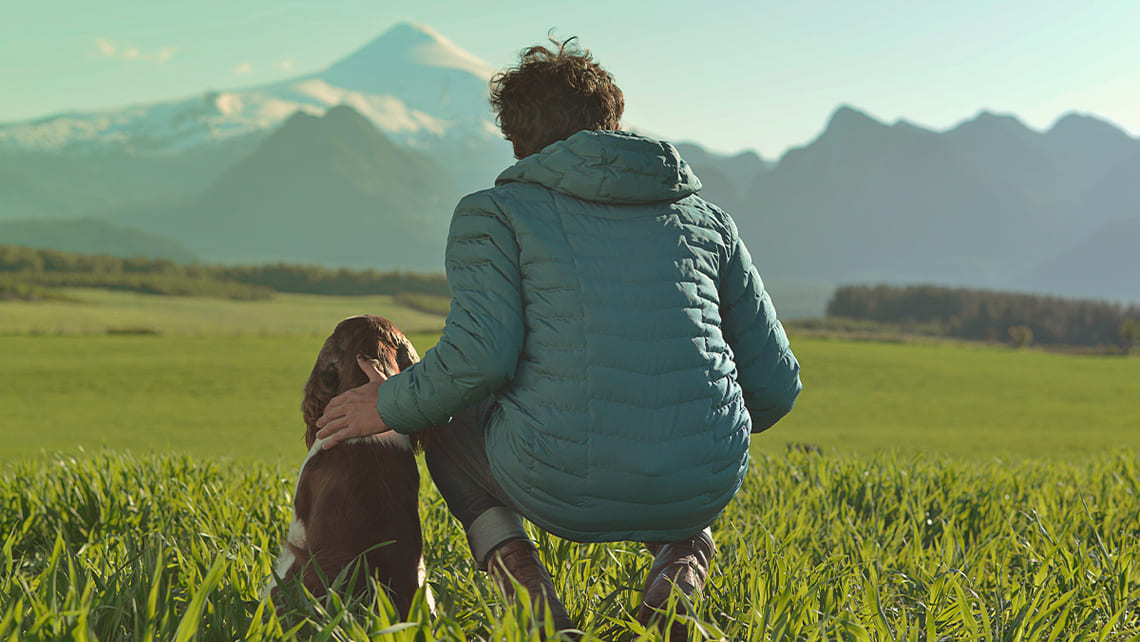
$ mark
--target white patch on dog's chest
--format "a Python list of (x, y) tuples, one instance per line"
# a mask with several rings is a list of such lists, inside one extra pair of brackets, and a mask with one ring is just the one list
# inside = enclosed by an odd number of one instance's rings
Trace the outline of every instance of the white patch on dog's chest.
[[(347, 445), (372, 442), (380, 445), (384, 445), (409, 451), (412, 451), (412, 442), (410, 436), (391, 430), (384, 433), (348, 439), (340, 443), (340, 445)], [(305, 465), (315, 454), (321, 450), (323, 444), (327, 442), (328, 438), (318, 438), (314, 443), (301, 466), (302, 472)]]

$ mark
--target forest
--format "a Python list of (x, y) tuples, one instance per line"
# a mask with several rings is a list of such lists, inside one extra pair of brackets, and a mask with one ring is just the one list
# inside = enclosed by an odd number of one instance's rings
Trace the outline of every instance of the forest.
[(904, 328), (920, 326), (936, 329), (938, 335), (964, 339), (1025, 345), (1033, 344), (1102, 347), (1116, 346), (1127, 351), (1140, 340), (1140, 306), (1112, 302), (928, 285), (906, 286), (849, 286), (838, 287), (826, 307), (826, 317), (864, 320), (898, 325)]
[(361, 295), (407, 293), (450, 296), (444, 275), (397, 271), (332, 269), (319, 266), (282, 263), (263, 265), (214, 266), (198, 264), (183, 265), (167, 259), (121, 258), (0, 244), (0, 298), (40, 298), (53, 296), (47, 288), (66, 287), (97, 287), (154, 294), (213, 296), (236, 299), (266, 299), (274, 292), (354, 296)]

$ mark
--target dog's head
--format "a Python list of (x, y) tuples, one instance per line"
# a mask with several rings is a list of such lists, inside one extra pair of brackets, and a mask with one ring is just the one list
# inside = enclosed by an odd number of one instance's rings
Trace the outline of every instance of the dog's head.
[(361, 354), (376, 360), (385, 375), (392, 376), (419, 360), (419, 356), (410, 342), (398, 328), (385, 318), (371, 315), (361, 315), (348, 318), (339, 323), (322, 347), (304, 390), (302, 411), (306, 427), (305, 442), (311, 448), (318, 430), (316, 423), (333, 396), (364, 384), (369, 380), (357, 363), (356, 355)]

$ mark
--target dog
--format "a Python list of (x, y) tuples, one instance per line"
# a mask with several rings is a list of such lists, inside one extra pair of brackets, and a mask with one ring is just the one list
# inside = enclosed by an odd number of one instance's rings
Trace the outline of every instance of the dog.
[(420, 479), (415, 454), (424, 447), (424, 439), (393, 432), (350, 440), (323, 451), (316, 424), (332, 397), (369, 381), (355, 360), (358, 353), (375, 360), (384, 374), (391, 376), (420, 360), (413, 346), (400, 330), (385, 318), (363, 314), (342, 320), (325, 342), (306, 384), (301, 408), (306, 427), (305, 442), (310, 451), (301, 466), (293, 500), (294, 514), (269, 592), (276, 604), (280, 589), (299, 580), (314, 597), (323, 598), (338, 575), (357, 578), (347, 591), (358, 596), (366, 589), (365, 571), (384, 587), (403, 620), (407, 618), (415, 593), (425, 583), (422, 531), (418, 508)]

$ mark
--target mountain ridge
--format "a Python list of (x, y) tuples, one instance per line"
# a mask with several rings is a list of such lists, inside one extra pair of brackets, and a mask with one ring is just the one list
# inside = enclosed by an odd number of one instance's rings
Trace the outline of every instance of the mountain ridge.
[[(95, 216), (155, 232), (171, 232), (207, 259), (316, 261), (335, 266), (390, 265), (407, 259), (419, 269), (440, 270), (447, 217), (458, 195), (488, 186), (513, 159), (493, 122), (485, 96), (488, 67), (427, 26), (406, 23), (384, 33), (323, 70), (240, 90), (204, 92), (188, 98), (64, 118), (0, 126), (0, 189), (0, 219)], [(837, 106), (815, 138), (769, 162), (754, 153), (717, 155), (695, 144), (677, 143), (705, 185), (702, 194), (732, 212), (765, 278), (819, 284), (859, 281), (1048, 289), (1051, 260), (1096, 262), (1091, 249), (1111, 236), (1113, 223), (1140, 218), (1140, 142), (1110, 122), (1088, 114), (1069, 111), (1041, 132), (1012, 115), (983, 110), (941, 131), (900, 119), (887, 124), (848, 104)], [(336, 244), (345, 230), (359, 230), (374, 246), (354, 245), (351, 253), (318, 253), (314, 246)], [(1096, 285), (1098, 291), (1132, 292), (1116, 273)], [(265, 230), (295, 228), (294, 236), (273, 244)], [(1137, 261), (1129, 255), (1113, 270), (1124, 272)], [(48, 146), (22, 152), (17, 140)], [(324, 230), (308, 218), (315, 212), (331, 226)], [(87, 133), (68, 141), (68, 126)]]
[[(1024, 288), (1051, 294), (1057, 286), (1045, 278), (1042, 266), (1073, 249), (1075, 243), (1115, 220), (1140, 216), (1140, 191), (1129, 178), (1140, 165), (1140, 142), (1122, 134), (1113, 144), (1132, 152), (1124, 158), (1135, 165), (1107, 162), (1087, 170), (1099, 178), (1099, 189), (1088, 191), (1069, 177), (1064, 155), (1051, 144), (1048, 134), (1029, 129), (1019, 119), (983, 113), (946, 133), (884, 124), (847, 107), (840, 108), (819, 137), (787, 154), (758, 179), (745, 200), (758, 204), (756, 211), (739, 213), (738, 223), (763, 273), (778, 279), (805, 279), (835, 283), (867, 282), (918, 283), (1000, 288)], [(1137, 296), (1119, 273), (1104, 276), (1096, 291)], [(1140, 274), (1140, 259), (1133, 255), (1120, 260)], [(795, 246), (789, 239), (811, 242), (810, 250)], [(1089, 245), (1078, 253), (1093, 262)]]
[(368, 120), (348, 106), (340, 106), (318, 117), (299, 111), (263, 141), (254, 152), (231, 167), (195, 199), (172, 207), (128, 211), (110, 215), (117, 220), (152, 232), (177, 238), (206, 260), (214, 262), (298, 262), (347, 267), (407, 268), (434, 272), (440, 268), (451, 209), (459, 196), (459, 190), (428, 156), (395, 145)]
[(129, 148), (140, 154), (174, 153), (233, 137), (274, 129), (298, 109), (320, 114), (337, 104), (348, 104), (368, 116), (379, 129), (404, 145), (423, 148), (454, 140), (494, 145), (500, 141), (485, 94), (491, 68), (426, 25), (402, 22), (328, 68), (272, 82), (224, 91), (211, 90), (183, 97), (88, 112), (74, 111), (13, 123), (0, 123), (0, 146), (26, 150), (89, 153), (108, 148)]

